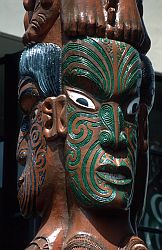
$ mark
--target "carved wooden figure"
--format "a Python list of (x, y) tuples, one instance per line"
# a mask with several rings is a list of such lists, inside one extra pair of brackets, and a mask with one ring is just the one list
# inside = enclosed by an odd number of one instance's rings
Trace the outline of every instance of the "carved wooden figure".
[(24, 17), (24, 21), (25, 33), (23, 37), (23, 41), (25, 45), (32, 42), (36, 43), (41, 42), (51, 42), (55, 43), (60, 46), (61, 46), (62, 43), (61, 38), (61, 27), (59, 15), (60, 15), (60, 0), (23, 0), (23, 3), (26, 10), (26, 13)]
[(36, 214), (43, 216), (41, 227), (36, 237), (30, 245), (29, 249), (51, 249), (54, 245), (56, 249), (61, 249), (67, 225), (67, 213), (65, 179), (65, 173), (63, 163), (64, 140), (59, 131), (63, 134), (63, 128), (59, 125), (59, 121), (58, 117), (62, 108), (62, 105), (65, 101), (65, 97), (61, 95), (61, 49), (57, 46), (53, 44), (36, 44), (25, 49), (21, 56), (20, 65), (20, 80), (18, 93), (20, 106), (23, 112), (23, 118), (18, 141), (17, 152), (17, 161), (24, 164), (25, 168), (18, 182), (19, 188), (18, 197), (22, 214), (27, 217)]
[(80, 36), (105, 37), (116, 40), (124, 41), (133, 46), (142, 53), (147, 53), (150, 48), (150, 40), (146, 31), (142, 16), (143, 16), (143, 9), (142, 0), (94, 0), (96, 1), (88, 0), (61, 0), (62, 5), (61, 6), (63, 29), (67, 36), (67, 40), (70, 38)]
[[(142, 179), (143, 175), (143, 171), (142, 167), (147, 170), (147, 166), (146, 167), (139, 163), (139, 156), (147, 152), (147, 121), (148, 109), (151, 109), (154, 87), (154, 78), (152, 78), (153, 70), (147, 58), (143, 59), (143, 69), (139, 53), (131, 46), (125, 43), (107, 39), (99, 38), (88, 38), (69, 42), (63, 49), (62, 81), (64, 88), (64, 92), (67, 97), (67, 110), (66, 121), (68, 128), (65, 144), (65, 164), (67, 183), (69, 190), (68, 194), (69, 216), (70, 220), (65, 245), (65, 249), (73, 249), (77, 248), (84, 249), (147, 249), (139, 238), (134, 238), (135, 232), (132, 227), (130, 219), (130, 214), (135, 208), (131, 206), (134, 198), (139, 206), (139, 190), (135, 192), (136, 197), (134, 197), (134, 183), (142, 181), (145, 189), (147, 171), (145, 173), (146, 177)], [(146, 74), (148, 79), (147, 86), (142, 77), (146, 66), (149, 67), (149, 74)], [(140, 190), (141, 193), (145, 193), (145, 190)], [(146, 96), (142, 96), (144, 90)]]
[(70, 250), (75, 249), (86, 250), (147, 249), (144, 242), (137, 235), (137, 226), (141, 217), (145, 201), (148, 173), (148, 114), (151, 109), (154, 95), (154, 73), (150, 62), (147, 57), (141, 54), (148, 52), (150, 45), (150, 40), (145, 29), (142, 18), (142, 1), (128, 0), (111, 1), (101, 0), (96, 1), (64, 0), (23, 0), (26, 11), (24, 22), (26, 31), (23, 40), (27, 47), (22, 54), (20, 62), (20, 80), (18, 92), (20, 106), (24, 114), (19, 136), (17, 150), (17, 160), (25, 166), (24, 171), (19, 179), (19, 188), (18, 197), (22, 214), (27, 217), (36, 214), (42, 215), (42, 224), (36, 236), (26, 249), (61, 249)]
[(124, 41), (133, 46), (142, 53), (146, 54), (150, 48), (151, 43), (143, 21), (143, 9), (142, 0), (94, 0), (96, 1), (88, 0), (23, 0), (24, 6), (27, 11), (24, 18), (25, 33), (23, 37), (23, 42), (26, 44), (32, 42), (54, 42), (61, 46), (60, 27), (60, 13), (61, 13), (63, 29), (63, 34), (64, 40), (68, 40), (71, 37), (83, 36), (102, 37), (107, 37), (111, 39)]

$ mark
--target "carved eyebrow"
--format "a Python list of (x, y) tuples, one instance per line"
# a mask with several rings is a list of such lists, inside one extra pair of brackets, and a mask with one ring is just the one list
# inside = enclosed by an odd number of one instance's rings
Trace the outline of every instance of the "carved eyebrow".
[(40, 96), (38, 91), (36, 87), (30, 83), (27, 84), (20, 89), (18, 95), (18, 100), (19, 100), (25, 96), (29, 95), (32, 96), (38, 96), (38, 97)]
[(33, 80), (33, 79), (27, 76), (28, 77), (25, 77), (21, 80), (20, 80), (18, 88), (18, 100), (20, 100), (24, 95), (39, 96), (39, 91), (38, 91), (36, 83)]
[(84, 76), (79, 75), (78, 77), (76, 74), (75, 79), (73, 79), (73, 77), (68, 76), (66, 77), (66, 81), (63, 82), (63, 85), (67, 85), (66, 86), (79, 88), (79, 89), (87, 92), (91, 95), (92, 95), (97, 99), (101, 100), (106, 98), (106, 93), (104, 96), (104, 89), (101, 88), (101, 86), (96, 84), (96, 82)]

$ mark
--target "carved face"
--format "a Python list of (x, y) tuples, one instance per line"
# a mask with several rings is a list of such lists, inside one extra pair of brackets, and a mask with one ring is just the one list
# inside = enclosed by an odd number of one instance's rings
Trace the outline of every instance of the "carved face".
[(77, 199), (83, 206), (97, 208), (128, 208), (131, 202), (136, 164), (137, 142), (138, 123), (137, 118), (140, 98), (139, 97), (139, 91), (141, 80), (141, 64), (138, 53), (134, 48), (124, 43), (113, 41), (106, 39), (89, 39), (68, 43), (63, 50), (63, 77), (64, 91), (67, 97), (67, 108), (66, 110), (68, 130), (65, 145), (65, 149), (66, 161), (65, 166), (67, 173), (68, 182)]
[(47, 166), (46, 162), (47, 160), (47, 146), (45, 138), (43, 134), (42, 108), (42, 104), (39, 100), (38, 93), (36, 88), (34, 84), (29, 83), (24, 85), (20, 86), (19, 93), (19, 97), (21, 106), (24, 112), (24, 116), (23, 118), (19, 136), (17, 148), (17, 157), (19, 161), (24, 160), (25, 169), (21, 176), (19, 180), (19, 190), (18, 197), (20, 204), (21, 211), (25, 215), (30, 214), (37, 206), (36, 202), (36, 198), (39, 194), (41, 190), (46, 176)]
[(17, 152), (17, 160), (25, 166), (25, 168), (19, 180), (19, 190), (18, 197), (22, 213), (26, 216), (36, 212), (42, 214), (51, 201), (51, 194), (56, 186), (64, 184), (64, 169), (61, 164), (59, 154), (58, 152), (63, 145), (61, 139), (57, 138), (56, 121), (60, 120), (55, 118), (57, 105), (57, 109), (61, 106), (56, 104), (57, 100), (60, 103), (64, 98), (60, 95), (61, 89), (60, 83), (61, 81), (60, 71), (61, 63), (61, 49), (57, 46), (53, 44), (35, 44), (37, 45), (27, 47), (23, 52), (20, 61), (20, 65), (19, 69), (20, 73), (20, 80), (18, 92), (19, 103), (24, 115), (23, 118), (18, 141)]
[(62, 150), (63, 144), (62, 140), (57, 139), (55, 110), (56, 110), (55, 106), (57, 106), (57, 110), (59, 105), (56, 105), (56, 100), (62, 100), (63, 96), (53, 97), (49, 97), (42, 101), (34, 84), (30, 83), (21, 84), (19, 90), (20, 105), (24, 113), (21, 129), (20, 130), (17, 148), (17, 158), (18, 162), (23, 163), (25, 168), (18, 182), (19, 188), (18, 197), (22, 214), (26, 216), (37, 213), (42, 215), (49, 205), (53, 191), (59, 187), (64, 188), (64, 170), (61, 162), (59, 151)]
[(59, 15), (60, 4), (58, 0), (54, 1), (55, 0), (23, 0), (25, 9), (29, 12), (27, 13), (25, 17), (24, 23), (25, 25), (26, 31), (24, 35), (23, 40), (25, 44), (32, 41), (37, 42), (38, 42), (42, 41), (51, 28), (58, 17)]

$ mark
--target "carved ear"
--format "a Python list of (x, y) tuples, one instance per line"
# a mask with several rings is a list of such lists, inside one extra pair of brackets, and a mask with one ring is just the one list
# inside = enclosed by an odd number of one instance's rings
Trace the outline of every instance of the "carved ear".
[(55, 104), (56, 110), (56, 114), (57, 120), (56, 118), (57, 131), (59, 135), (64, 136), (67, 134), (67, 127), (66, 110), (66, 97), (65, 95), (62, 95), (58, 96), (56, 101)]
[(56, 138), (59, 135), (63, 136), (66, 135), (66, 125), (65, 106), (66, 96), (62, 95), (57, 96), (59, 97), (49, 97), (45, 99), (42, 106), (43, 118), (44, 130), (44, 134), (46, 138), (47, 139), (52, 140)]
[(139, 151), (142, 153), (147, 152), (148, 148), (148, 108), (145, 103), (144, 105), (143, 103), (139, 105), (141, 106), (140, 107), (138, 117), (138, 122), (139, 134), (139, 138), (138, 143)]

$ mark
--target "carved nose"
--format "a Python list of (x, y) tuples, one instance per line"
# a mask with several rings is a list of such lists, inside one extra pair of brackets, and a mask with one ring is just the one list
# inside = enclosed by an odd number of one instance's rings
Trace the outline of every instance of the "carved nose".
[(122, 150), (126, 148), (128, 143), (127, 140), (125, 133), (122, 130), (119, 135), (117, 139), (114, 134), (113, 135), (112, 131), (108, 130), (103, 130), (100, 132), (99, 139), (100, 143), (103, 147), (107, 148), (108, 147), (112, 149), (113, 150)]
[(108, 104), (104, 104), (101, 108), (99, 114), (101, 122), (103, 126), (103, 128), (100, 133), (99, 138), (99, 139), (101, 146), (110, 148), (113, 150), (122, 150), (126, 148), (128, 144), (127, 138), (125, 132), (123, 131), (124, 129), (124, 117), (122, 111), (120, 107), (117, 103), (112, 103)]

